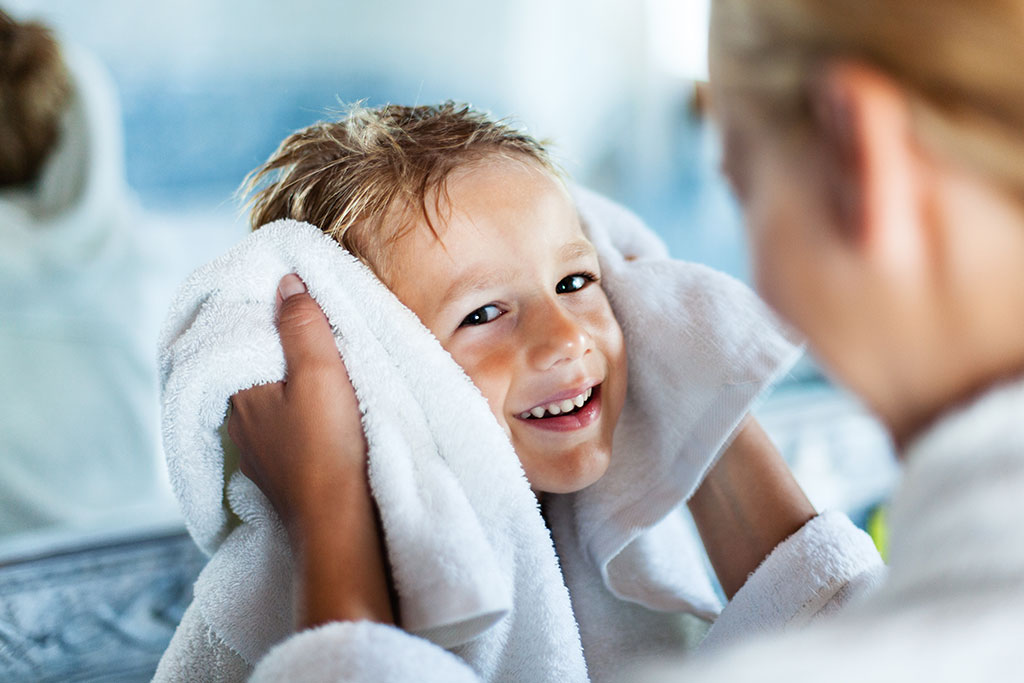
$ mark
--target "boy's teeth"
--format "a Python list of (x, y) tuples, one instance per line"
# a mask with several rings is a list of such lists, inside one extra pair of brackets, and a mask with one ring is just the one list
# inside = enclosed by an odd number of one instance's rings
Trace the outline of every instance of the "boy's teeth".
[(556, 416), (561, 414), (570, 412), (576, 408), (582, 407), (589, 399), (592, 395), (594, 389), (591, 387), (579, 395), (571, 399), (567, 399), (544, 406), (539, 406), (525, 412), (520, 415), (521, 419), (526, 419), (530, 417), (541, 418), (547, 415)]

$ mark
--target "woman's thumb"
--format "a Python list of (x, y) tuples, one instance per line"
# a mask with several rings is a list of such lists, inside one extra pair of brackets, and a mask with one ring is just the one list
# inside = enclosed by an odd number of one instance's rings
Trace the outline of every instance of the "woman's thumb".
[(328, 320), (314, 299), (308, 295), (305, 285), (296, 274), (288, 274), (280, 281), (277, 292), (278, 306), (277, 326), (286, 362), (288, 375), (293, 376), (297, 371), (318, 370), (324, 362), (337, 362), (338, 354)]

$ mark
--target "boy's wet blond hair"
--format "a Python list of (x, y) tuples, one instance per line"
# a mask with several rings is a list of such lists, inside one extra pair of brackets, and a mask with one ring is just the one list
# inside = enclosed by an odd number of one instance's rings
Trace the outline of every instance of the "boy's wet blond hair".
[(388, 105), (373, 109), (354, 104), (339, 120), (316, 123), (287, 137), (264, 164), (249, 174), (242, 189), (247, 196), (252, 230), (272, 221), (284, 218), (306, 221), (318, 227), (381, 274), (387, 263), (381, 256), (384, 249), (421, 218), (437, 233), (428, 213), (428, 202), (435, 201), (435, 215), (441, 215), (441, 199), (445, 195), (445, 182), (452, 171), (495, 156), (535, 163), (558, 177), (559, 173), (543, 143), (503, 121), (495, 121), (484, 113), (449, 101), (435, 106), (406, 106)]

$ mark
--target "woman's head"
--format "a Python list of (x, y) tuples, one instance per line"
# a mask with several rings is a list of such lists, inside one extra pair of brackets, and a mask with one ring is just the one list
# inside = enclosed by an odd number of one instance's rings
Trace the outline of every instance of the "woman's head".
[(893, 79), (907, 95), (917, 136), (933, 151), (969, 165), (1024, 197), (1024, 94), (1020, 70), (1024, 60), (1024, 3), (1018, 0), (814, 0), (714, 0), (712, 51), (717, 91), (740, 98), (753, 113), (780, 130), (814, 125), (817, 92), (824, 70), (835, 61), (853, 61), (869, 65)]
[(0, 186), (17, 185), (33, 182), (57, 139), (60, 119), (70, 94), (70, 81), (57, 44), (48, 29), (36, 23), (17, 23), (0, 10)]
[(1024, 60), (1024, 2), (1017, 0), (929, 0), (713, 0), (710, 56), (713, 105), (724, 127), (725, 166), (746, 209), (758, 284), (765, 297), (802, 330), (828, 367), (867, 399), (901, 436), (908, 435), (947, 404), (1012, 369), (1024, 370), (1024, 345), (1012, 319), (1023, 319), (1024, 199), (1024, 92), (1018, 72)]

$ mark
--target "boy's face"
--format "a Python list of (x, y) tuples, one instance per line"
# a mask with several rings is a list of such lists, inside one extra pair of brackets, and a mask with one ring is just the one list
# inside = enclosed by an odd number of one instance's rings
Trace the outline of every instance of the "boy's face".
[(448, 201), (441, 200), (442, 218), (431, 216), (439, 238), (425, 225), (418, 225), (399, 239), (387, 256), (387, 284), (403, 303), (416, 313), (479, 388), (511, 440), (533, 489), (560, 494), (585, 488), (605, 474), (611, 454), (612, 436), (626, 393), (627, 367), (622, 333), (598, 280), (600, 273), (595, 251), (583, 234), (572, 200), (557, 180), (534, 164), (494, 158), (457, 171), (448, 178)]

